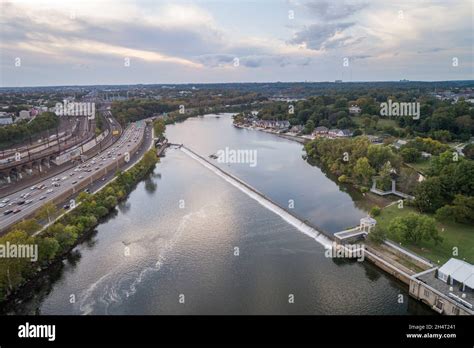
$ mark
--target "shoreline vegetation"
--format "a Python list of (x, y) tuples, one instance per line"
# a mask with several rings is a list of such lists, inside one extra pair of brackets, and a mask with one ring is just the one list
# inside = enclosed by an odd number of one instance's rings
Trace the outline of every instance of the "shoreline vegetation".
[(126, 199), (136, 186), (155, 166), (159, 161), (153, 148), (146, 152), (140, 160), (126, 171), (120, 171), (116, 173), (115, 180), (107, 184), (99, 191), (93, 194), (84, 192), (80, 193), (77, 199), (78, 204), (76, 208), (65, 214), (55, 222), (46, 228), (41, 234), (32, 235), (42, 227), (37, 221), (48, 220), (59, 212), (54, 204), (47, 204), (40, 209), (34, 218), (23, 221), (12, 227), (9, 232), (0, 238), (0, 244), (13, 243), (27, 245), (38, 245), (38, 261), (32, 262), (26, 258), (0, 258), (0, 309), (10, 301), (14, 300), (16, 294), (33, 283), (45, 273), (67, 257), (76, 246), (92, 235), (95, 227), (114, 211), (118, 203)]
[(378, 221), (374, 230), (369, 236), (370, 240), (379, 244), (385, 239), (391, 240), (430, 260), (435, 264), (441, 264), (454, 257), (474, 263), (474, 250), (472, 225), (474, 214), (474, 161), (453, 155), (452, 151), (447, 149), (436, 156), (432, 156), (426, 171), (426, 176), (420, 181), (414, 170), (404, 166), (403, 156), (388, 146), (370, 144), (368, 140), (362, 136), (348, 139), (333, 139), (317, 138), (304, 146), (308, 156), (337, 176), (340, 183), (349, 183), (362, 192), (368, 192), (371, 178), (375, 178), (377, 188), (387, 190), (394, 179), (401, 191), (415, 195), (413, 200), (399, 200), (388, 206), (372, 208), (370, 215)]
[[(404, 149), (428, 150), (437, 155), (425, 160), (417, 159), (415, 163), (423, 163), (423, 178), (428, 177), (427, 184), (435, 174), (445, 174), (444, 183), (452, 181), (454, 177), (462, 177), (466, 180), (455, 180), (459, 184), (451, 187), (453, 192), (444, 194), (445, 202), (449, 202), (449, 195), (459, 197), (451, 200), (454, 205), (443, 205), (443, 200), (439, 198), (436, 207), (426, 206), (427, 202), (432, 202), (431, 192), (433, 187), (419, 181), (419, 171), (416, 164), (404, 162), (409, 151), (400, 151), (388, 146), (371, 144), (365, 136), (359, 136), (351, 138), (333, 139), (318, 137), (311, 139), (299, 136), (285, 136), (276, 131), (238, 125), (238, 128), (261, 131), (304, 143), (307, 161), (312, 165), (318, 166), (330, 179), (345, 187), (348, 186), (361, 193), (365, 202), (375, 204), (368, 213), (378, 221), (373, 236), (368, 242), (374, 247), (385, 239), (392, 241), (439, 265), (454, 257), (460, 258), (474, 264), (474, 241), (470, 223), (474, 212), (474, 202), (472, 201), (474, 173), (472, 160), (453, 157), (453, 153), (448, 146), (429, 138), (416, 138), (413, 144), (408, 144)], [(369, 189), (372, 177), (377, 177), (377, 188), (389, 189), (393, 171), (401, 174), (396, 177), (400, 190), (414, 195), (417, 191), (421, 196), (413, 202), (404, 200), (401, 204), (399, 198), (392, 195), (385, 197), (372, 194)], [(409, 221), (404, 221), (408, 216), (417, 222), (425, 216), (425, 221), (430, 227), (419, 232), (421, 238), (409, 237), (409, 233), (402, 230)], [(458, 173), (449, 176), (449, 171)], [(460, 193), (455, 187), (463, 188)], [(402, 228), (396, 226), (401, 221)], [(446, 165), (449, 169), (442, 170)], [(385, 164), (390, 162), (390, 168)]]

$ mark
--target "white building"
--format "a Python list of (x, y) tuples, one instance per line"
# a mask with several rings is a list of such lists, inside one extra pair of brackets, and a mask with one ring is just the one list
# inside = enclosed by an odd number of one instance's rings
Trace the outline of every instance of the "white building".
[(23, 110), (19, 112), (19, 116), (18, 120), (29, 120), (31, 116), (30, 117), (30, 112), (26, 110)]
[(360, 114), (361, 112), (361, 108), (357, 105), (353, 105), (349, 107), (349, 113), (352, 114)]
[(11, 116), (8, 116), (4, 117), (0, 117), (0, 126), (9, 125), (10, 125), (14, 122), (13, 121)]
[(438, 279), (439, 279), (445, 282), (449, 285), (462, 285), (465, 292), (466, 287), (474, 291), (474, 266), (464, 261), (452, 258), (442, 266), (438, 271)]

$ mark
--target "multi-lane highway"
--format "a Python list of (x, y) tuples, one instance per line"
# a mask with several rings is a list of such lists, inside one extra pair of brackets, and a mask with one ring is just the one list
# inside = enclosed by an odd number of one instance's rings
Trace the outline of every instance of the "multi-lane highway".
[[(128, 126), (119, 139), (113, 146), (107, 149), (75, 167), (65, 171), (53, 178), (49, 178), (36, 183), (35, 185), (9, 195), (0, 199), (0, 231), (4, 231), (8, 227), (24, 218), (29, 216), (47, 202), (56, 200), (74, 187), (83, 187), (85, 183), (93, 183), (93, 178), (100, 176), (109, 174), (119, 168), (119, 161), (122, 159), (128, 162), (126, 159), (134, 159), (136, 153), (129, 153), (141, 143), (145, 134), (145, 122), (139, 121)], [(110, 168), (112, 164), (116, 164), (116, 167)]]

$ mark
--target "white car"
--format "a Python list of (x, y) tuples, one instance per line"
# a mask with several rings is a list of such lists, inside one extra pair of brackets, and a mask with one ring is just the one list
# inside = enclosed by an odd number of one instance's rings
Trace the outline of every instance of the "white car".
[(30, 186), (30, 190), (35, 190), (36, 188), (36, 186), (32, 186), (31, 188)]
[(55, 190), (51, 189), (48, 189), (46, 192), (49, 194), (53, 192)]
[(83, 179), (83, 176), (79, 176), (78, 179)]
[(6, 199), (2, 200), (2, 203), (7, 203), (11, 200), (9, 198), (4, 198)]
[(1, 203), (0, 206), (0, 208), (2, 208), (6, 206), (8, 204), (4, 203)]

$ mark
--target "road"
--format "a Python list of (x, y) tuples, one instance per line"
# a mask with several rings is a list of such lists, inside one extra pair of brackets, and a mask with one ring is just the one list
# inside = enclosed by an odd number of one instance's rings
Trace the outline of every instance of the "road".
[[(139, 152), (141, 149), (132, 154), (128, 153), (128, 149), (133, 147), (133, 143), (139, 143), (144, 136), (145, 139), (144, 143), (149, 143), (151, 135), (149, 130), (145, 133), (145, 121), (139, 121), (128, 126), (120, 138), (112, 147), (107, 149), (75, 167), (65, 171), (55, 178), (42, 180), (30, 188), (26, 188), (3, 198), (0, 204), (0, 231), (4, 231), (10, 226), (28, 216), (45, 204), (56, 199), (72, 187), (89, 181), (92, 188), (97, 180), (92, 180), (93, 175), (102, 170), (106, 180), (112, 178), (115, 172), (115, 169), (106, 170), (106, 167), (112, 163), (117, 163), (117, 169), (129, 166), (140, 156)], [(125, 156), (129, 156), (130, 161), (120, 168), (118, 160)], [(15, 213), (14, 212), (4, 213), (16, 209), (20, 210)], [(99, 183), (103, 184), (105, 180), (99, 180)], [(143, 143), (142, 148), (146, 147)]]
[[(6, 196), (14, 193), (55, 175), (59, 175), (64, 171), (74, 166), (70, 161), (59, 166), (53, 165), (50, 168), (44, 167), (42, 172), (31, 176), (24, 176), (22, 180), (12, 182), (8, 184), (4, 184), (0, 185), (0, 201)], [(88, 158), (89, 156), (93, 156), (98, 152), (100, 152), (110, 146), (119, 139), (120, 135), (113, 135), (113, 130), (117, 130), (119, 134), (122, 133), (122, 129), (120, 125), (112, 116), (112, 114), (104, 109), (105, 110), (101, 110), (106, 121), (106, 126), (109, 131), (108, 135), (96, 146), (94, 148), (87, 151), (83, 154)]]

